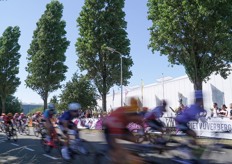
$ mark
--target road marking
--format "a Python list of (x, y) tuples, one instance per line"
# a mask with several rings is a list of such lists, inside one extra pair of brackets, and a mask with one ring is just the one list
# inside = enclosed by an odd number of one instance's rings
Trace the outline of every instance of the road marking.
[(26, 147), (24, 148), (30, 151), (36, 151), (30, 148)]
[(52, 156), (46, 154), (42, 154), (45, 156), (54, 160), (55, 160), (59, 159)]
[(18, 144), (12, 143), (11, 144), (15, 146), (20, 146)]

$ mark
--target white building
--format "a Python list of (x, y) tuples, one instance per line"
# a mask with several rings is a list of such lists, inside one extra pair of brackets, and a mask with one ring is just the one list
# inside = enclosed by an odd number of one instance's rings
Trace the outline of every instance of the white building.
[[(123, 98), (124, 103), (126, 98), (131, 96), (135, 96), (139, 97), (145, 107), (152, 108), (158, 105), (160, 100), (165, 99), (168, 101), (168, 106), (174, 109), (178, 107), (179, 104), (178, 99), (182, 98), (184, 105), (190, 105), (193, 101), (193, 95), (194, 89), (192, 84), (187, 76), (178, 77), (178, 78), (165, 77), (157, 80), (157, 82), (149, 85), (141, 86), (124, 87)], [(214, 102), (218, 103), (219, 107), (223, 104), (227, 104), (225, 105), (229, 108), (229, 104), (232, 103), (232, 74), (227, 79), (223, 79), (220, 75), (212, 75), (207, 83), (203, 83), (204, 103), (205, 109), (209, 110), (208, 115), (210, 112), (210, 108), (212, 108)], [(111, 111), (110, 110), (120, 106), (121, 102), (121, 92), (120, 91), (107, 95), (107, 111)], [(169, 111), (166, 116), (170, 116), (175, 115), (169, 107), (168, 109)], [(101, 108), (101, 100), (99, 100), (98, 104)]]

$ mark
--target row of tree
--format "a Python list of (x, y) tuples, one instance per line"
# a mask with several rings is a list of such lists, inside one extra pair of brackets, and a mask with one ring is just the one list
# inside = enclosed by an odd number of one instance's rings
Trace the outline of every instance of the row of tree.
[[(170, 63), (184, 66), (187, 74), (194, 85), (195, 90), (202, 89), (202, 82), (207, 80), (212, 73), (218, 73), (225, 79), (231, 71), (231, 67), (230, 63), (232, 59), (231, 51), (232, 45), (232, 29), (232, 1), (228, 0), (209, 0), (205, 1), (197, 0), (183, 0), (179, 1), (173, 0), (148, 0), (148, 20), (152, 20), (152, 26), (148, 29), (150, 32), (150, 40), (149, 47), (153, 52), (159, 51), (161, 55), (167, 55)], [(86, 0), (77, 20), (77, 24), (79, 32), (79, 36), (75, 45), (78, 58), (77, 64), (81, 72), (86, 72), (85, 75), (74, 74), (72, 81), (68, 82), (64, 88), (59, 101), (65, 106), (71, 101), (78, 101), (85, 107), (92, 106), (96, 106), (96, 100), (100, 94), (102, 101), (102, 109), (106, 111), (106, 96), (113, 85), (120, 85), (120, 69), (121, 67), (120, 58), (122, 58), (123, 85), (128, 85), (128, 80), (133, 75), (129, 68), (134, 64), (130, 54), (130, 41), (126, 34), (127, 22), (125, 21), (124, 0)], [(30, 46), (27, 57), (28, 63), (26, 69), (28, 73), (26, 81), (26, 85), (39, 94), (44, 102), (44, 108), (47, 108), (47, 100), (50, 93), (62, 87), (61, 82), (65, 80), (65, 74), (68, 68), (64, 63), (66, 59), (65, 53), (70, 43), (65, 36), (66, 34), (65, 28), (66, 24), (64, 20), (62, 20), (63, 6), (59, 1), (53, 0), (46, 6), (46, 10), (37, 23)], [(14, 93), (21, 80), (17, 77), (20, 54), (18, 52), (20, 47), (18, 43), (18, 39), (20, 35), (19, 27), (8, 27), (0, 39), (0, 65), (1, 69), (0, 82), (0, 94), (2, 101), (2, 107), (4, 110), (4, 103), (6, 96)], [(109, 47), (117, 51), (109, 52)]]

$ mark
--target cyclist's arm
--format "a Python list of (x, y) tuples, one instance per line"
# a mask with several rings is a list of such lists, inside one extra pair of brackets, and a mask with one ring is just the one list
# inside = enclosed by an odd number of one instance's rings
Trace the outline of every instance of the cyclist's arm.
[(44, 118), (45, 122), (45, 123), (49, 129), (50, 128), (54, 126), (53, 125), (50, 119), (51, 118)]
[(62, 120), (61, 122), (64, 128), (63, 130), (66, 134), (68, 132), (69, 128), (68, 129), (69, 121), (67, 120)]

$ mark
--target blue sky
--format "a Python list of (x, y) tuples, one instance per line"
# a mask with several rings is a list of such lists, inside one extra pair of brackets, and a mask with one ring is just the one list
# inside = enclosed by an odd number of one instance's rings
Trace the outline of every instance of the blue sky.
[[(124, 10), (126, 14), (127, 28), (128, 37), (130, 40), (131, 46), (131, 50), (130, 54), (132, 57), (134, 64), (131, 68), (133, 75), (131, 79), (129, 79), (130, 84), (127, 86), (129, 87), (141, 84), (141, 79), (143, 79), (144, 86), (145, 85), (153, 83), (159, 78), (163, 76), (169, 76), (176, 77), (184, 75), (186, 70), (181, 66), (177, 66), (171, 67), (170, 64), (165, 56), (160, 56), (158, 52), (156, 54), (152, 54), (151, 50), (147, 48), (150, 38), (148, 29), (151, 25), (151, 22), (147, 20), (147, 5), (146, 7), (147, 0), (126, 0)], [(42, 103), (42, 100), (38, 94), (29, 88), (26, 88), (25, 81), (27, 74), (25, 70), (27, 63), (26, 57), (32, 38), (33, 32), (36, 28), (36, 23), (44, 12), (47, 4), (51, 1), (49, 0), (5, 0), (0, 2), (0, 37), (8, 26), (20, 26), (21, 34), (19, 41), (20, 46), (21, 44), (20, 55), (21, 53), (19, 76), (22, 84), (19, 86), (15, 95), (17, 97), (24, 103)], [(78, 36), (78, 33), (76, 20), (82, 7), (84, 4), (84, 0), (59, 0), (64, 5), (63, 18), (66, 22), (67, 39), (71, 42), (66, 52), (67, 59), (65, 63), (69, 68), (66, 74), (66, 80), (61, 84), (64, 84), (71, 79), (74, 72), (78, 70), (76, 63), (77, 57), (75, 50), (75, 43)], [(58, 95), (62, 92), (58, 90), (49, 95), (49, 99), (54, 95)]]

